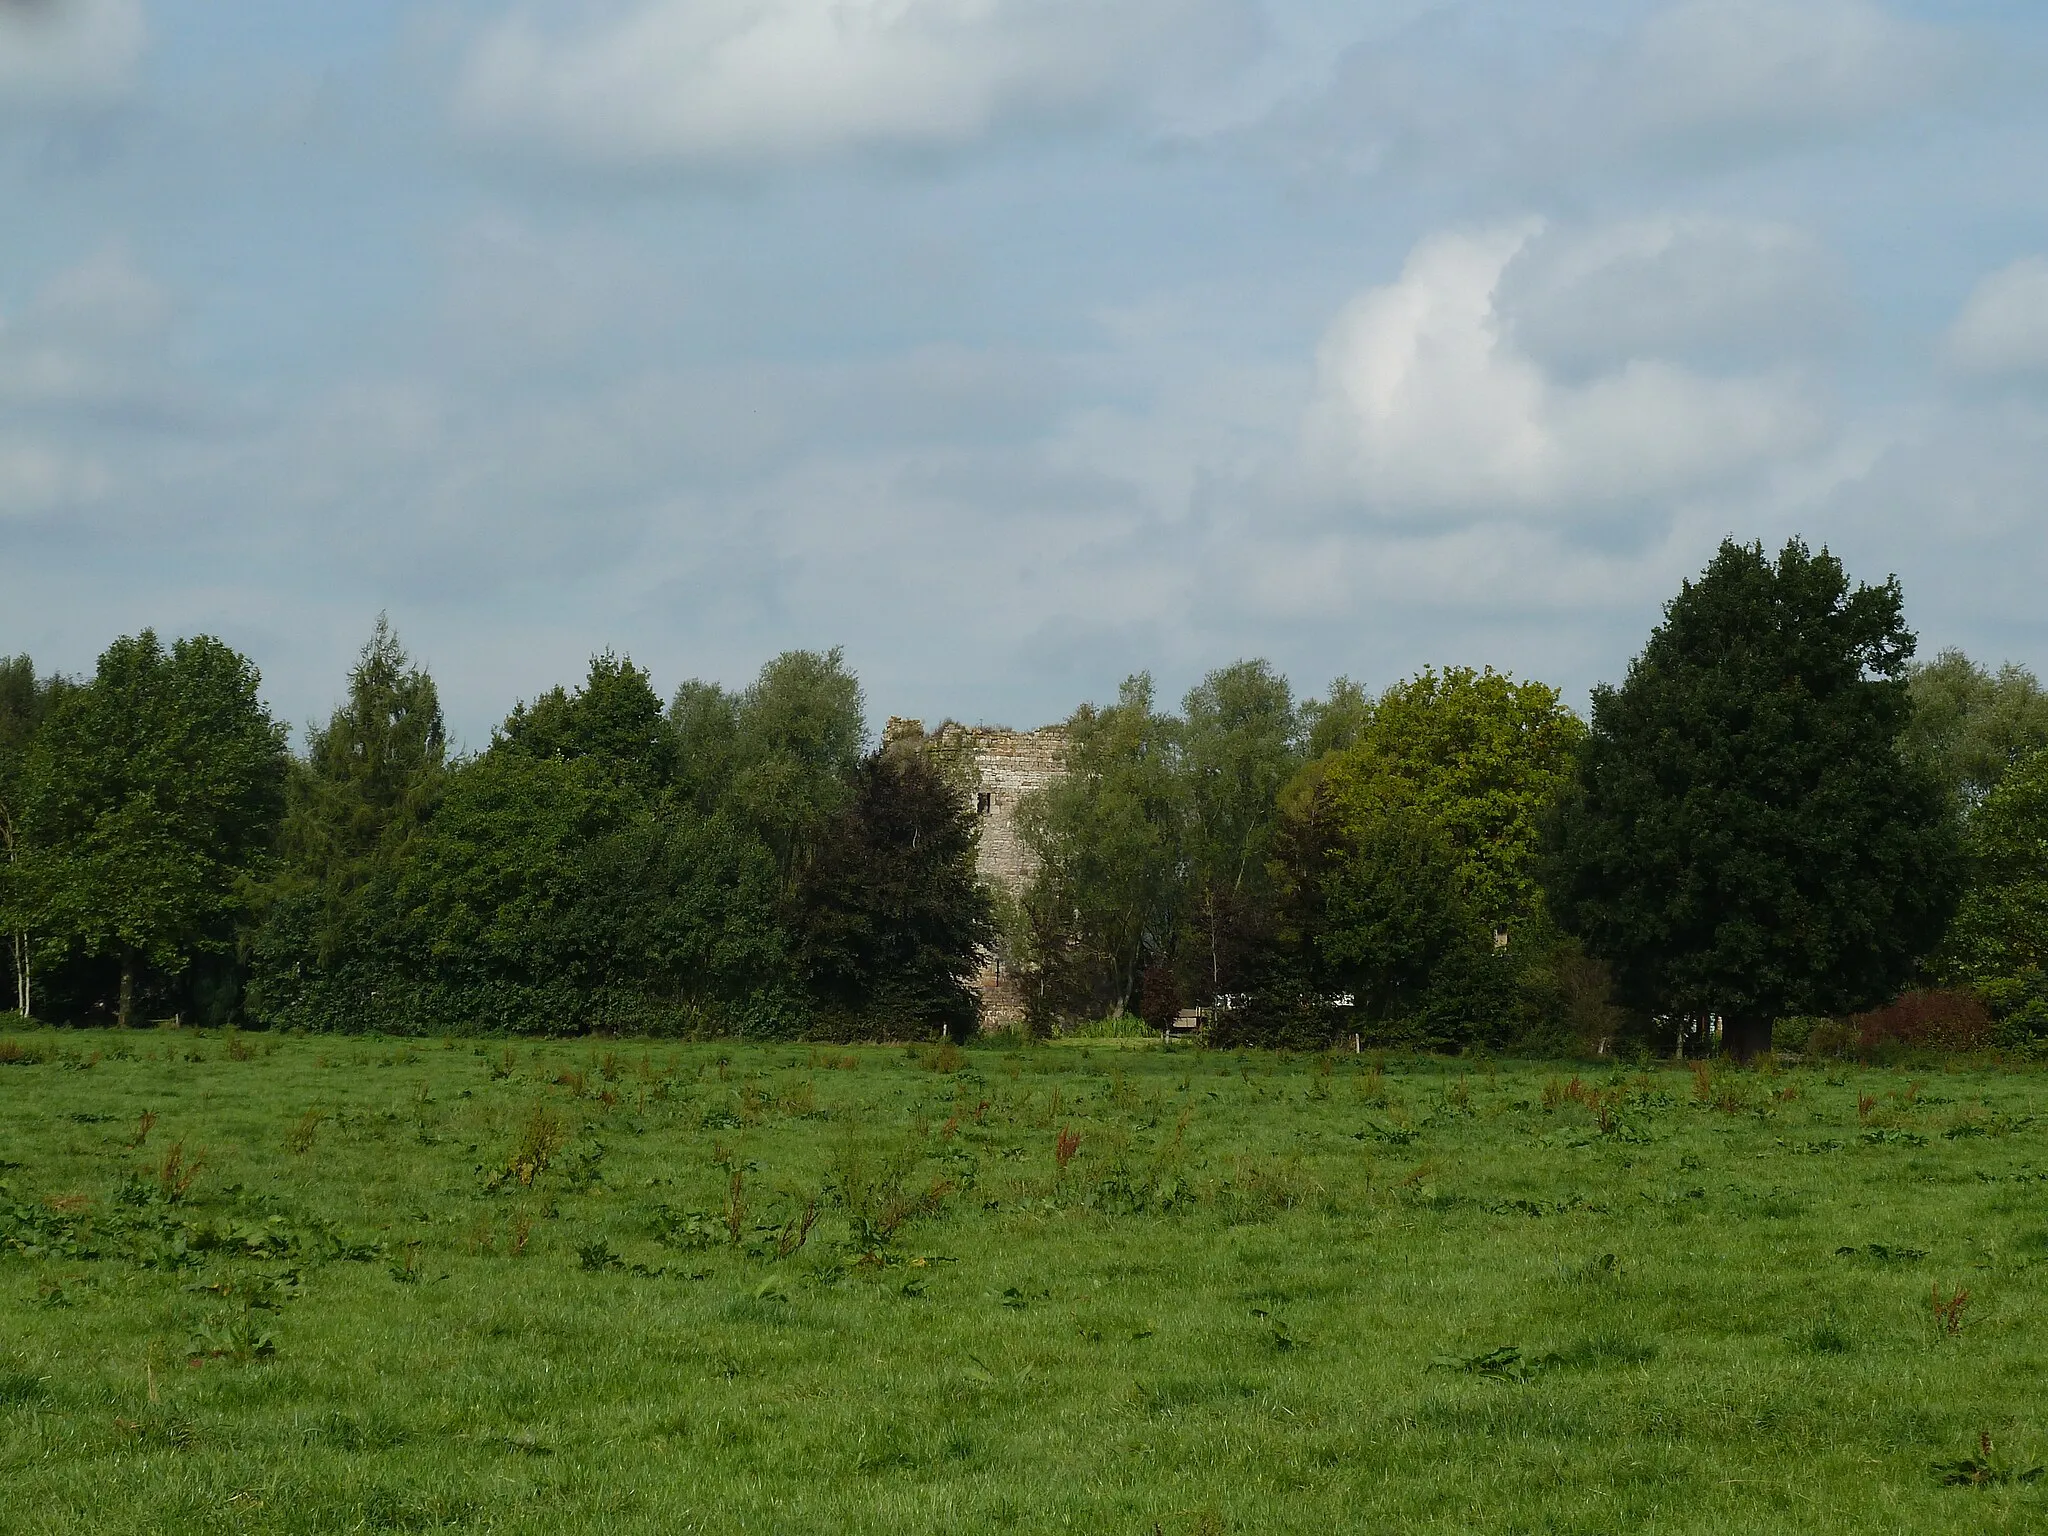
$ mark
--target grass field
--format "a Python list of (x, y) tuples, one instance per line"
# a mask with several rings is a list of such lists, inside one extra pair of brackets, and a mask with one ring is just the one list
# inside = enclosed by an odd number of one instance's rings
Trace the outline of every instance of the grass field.
[(22, 1032), (0, 1042), (0, 1519), (4, 1530), (400, 1530), (865, 1532), (1984, 1531), (2048, 1525), (2048, 1201), (2048, 1079), (1987, 1071), (1609, 1069), (1227, 1054), (1110, 1043), (975, 1051)]

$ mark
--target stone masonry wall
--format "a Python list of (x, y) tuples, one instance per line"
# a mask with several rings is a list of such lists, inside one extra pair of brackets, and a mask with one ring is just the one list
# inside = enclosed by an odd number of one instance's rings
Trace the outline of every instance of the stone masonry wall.
[[(1020, 898), (1036, 870), (1036, 862), (1018, 832), (1016, 813), (1022, 797), (1055, 781), (1064, 771), (1067, 742), (1064, 726), (1050, 726), (1031, 731), (965, 726), (949, 721), (927, 735), (919, 721), (891, 719), (884, 734), (887, 741), (920, 740), (927, 748), (970, 767), (967, 777), (979, 823), (978, 873), (990, 885)], [(1001, 1028), (1016, 1024), (1024, 1017), (1025, 1001), (1020, 987), (991, 954), (973, 983), (981, 995), (983, 1028)]]

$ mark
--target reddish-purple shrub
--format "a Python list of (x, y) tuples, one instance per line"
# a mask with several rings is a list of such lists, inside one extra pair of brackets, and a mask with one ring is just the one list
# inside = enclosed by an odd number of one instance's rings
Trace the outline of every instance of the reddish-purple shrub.
[(1907, 992), (1886, 1007), (1859, 1015), (1850, 1020), (1857, 1030), (1859, 1048), (1866, 1052), (1886, 1044), (1949, 1051), (1973, 1051), (1989, 1048), (1993, 1021), (1985, 1006), (1971, 991), (1922, 989)]

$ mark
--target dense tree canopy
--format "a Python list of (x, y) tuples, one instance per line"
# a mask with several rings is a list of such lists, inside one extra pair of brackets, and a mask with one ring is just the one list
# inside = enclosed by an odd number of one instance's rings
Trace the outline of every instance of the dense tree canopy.
[(796, 945), (801, 968), (828, 1031), (846, 1036), (875, 1030), (910, 1035), (935, 1021), (957, 1036), (975, 1029), (979, 1004), (960, 959), (987, 951), (996, 941), (989, 893), (974, 876), (977, 827), (965, 791), (928, 752), (911, 748), (873, 752), (856, 769), (850, 798), (821, 837), (798, 892)]
[(1456, 867), (1461, 896), (1478, 920), (1505, 927), (1532, 916), (1540, 903), (1536, 869), (1541, 820), (1571, 775), (1584, 728), (1548, 685), (1468, 668), (1425, 671), (1382, 692), (1360, 725), (1351, 744), (1326, 761), (1322, 777), (1341, 821), (1361, 843), (1381, 838), (1378, 823), (1391, 812), (1408, 811), (1447, 845)]
[(1196, 996), (1227, 992), (1243, 976), (1258, 943), (1270, 903), (1270, 873), (1280, 792), (1297, 768), (1299, 718), (1288, 683), (1261, 660), (1212, 671), (1183, 701), (1178, 770), (1185, 785), (1182, 859), (1188, 886), (1188, 921), (1192, 930), (1186, 966), (1200, 983)]
[(2006, 1044), (2031, 1048), (2048, 1037), (2048, 750), (2041, 750), (2004, 772), (1971, 817), (1965, 836), (1970, 878), (1942, 958), (1950, 980), (1972, 986), (1998, 1015)]
[(1036, 957), (1051, 999), (1125, 1012), (1134, 1003), (1148, 954), (1161, 955), (1182, 917), (1182, 836), (1186, 786), (1177, 768), (1177, 722), (1155, 709), (1152, 679), (1143, 673), (1125, 680), (1114, 706), (1081, 708), (1069, 722), (1067, 773), (1020, 811), (1023, 834), (1041, 863), (1028, 904)]
[(258, 697), (258, 674), (245, 659), (209, 636), (177, 641), (167, 652), (150, 630), (109, 647), (88, 686), (64, 693), (34, 738), (24, 773), (24, 818), (29, 850), (22, 866), (51, 946), (113, 960), (119, 968), (119, 1018), (131, 1020), (145, 967), (175, 978), (197, 954), (231, 949), (237, 920), (251, 904), (251, 868), (271, 844), (283, 806), (287, 762), (284, 727), (272, 719)]
[(1883, 1004), (1909, 979), (1944, 978), (1989, 1002), (2006, 1042), (2048, 1049), (2048, 696), (2022, 667), (1989, 671), (1954, 651), (1915, 667), (1897, 585), (1852, 588), (1837, 561), (1793, 542), (1775, 560), (1732, 542), (1672, 603), (1621, 687), (1597, 689), (1590, 732), (1549, 686), (1480, 668), (1426, 669), (1375, 694), (1342, 677), (1306, 701), (1265, 661), (1210, 671), (1169, 712), (1143, 672), (1066, 722), (1065, 773), (1021, 803), (1016, 831), (1036, 873), (1014, 893), (981, 884), (972, 765), (907, 737), (870, 752), (862, 690), (838, 650), (778, 655), (743, 689), (685, 681), (665, 707), (647, 671), (607, 650), (580, 681), (518, 703), (475, 756), (451, 756), (435, 683), (380, 618), (333, 713), (291, 758), (246, 660), (204, 636), (164, 649), (150, 633), (111, 646), (90, 682), (38, 677), (27, 658), (0, 662), (0, 926), (10, 934), (15, 998), (76, 1017), (154, 1009), (315, 1029), (727, 1032), (905, 1037), (973, 1027), (976, 970), (993, 957), (1021, 983), (1039, 1025), (1131, 1012), (1160, 1025), (1191, 1003), (1211, 1017), (1215, 1041), (1322, 1046), (1341, 1033), (1392, 1046), (1607, 1048), (1621, 1031), (1648, 1040), (1657, 1014), (1723, 1013), (1738, 1052), (1767, 1041), (1771, 1016)]
[(2008, 770), (2048, 746), (2048, 694), (2028, 668), (2008, 663), (1994, 673), (1955, 649), (1947, 649), (1930, 662), (1913, 664), (1908, 674), (1913, 709), (1900, 737), (1904, 753), (1933, 771), (1965, 813), (1975, 808), (1998, 784)]
[(513, 710), (482, 755), (447, 764), (433, 687), (381, 625), (352, 674), (349, 699), (311, 743), (269, 912), (255, 939), (251, 1007), (256, 1018), (317, 1028), (597, 1030), (769, 1033), (957, 1030), (986, 928), (986, 899), (973, 880), (974, 828), (958, 789), (933, 782), (919, 767), (864, 759), (860, 690), (837, 653), (787, 653), (737, 695), (703, 682), (685, 683), (665, 712), (646, 672), (609, 652), (595, 657), (580, 687), (552, 689)]
[(557, 685), (530, 704), (517, 705), (499, 732), (496, 747), (501, 751), (557, 761), (587, 760), (599, 765), (602, 771), (644, 793), (666, 787), (675, 778), (678, 755), (676, 733), (669, 725), (648, 674), (608, 651), (592, 659), (584, 686), (571, 692)]
[(30, 930), (40, 924), (40, 909), (17, 866), (17, 857), (25, 851), (24, 795), (30, 746), (53, 705), (72, 686), (62, 677), (39, 678), (29, 655), (0, 659), (0, 933), (6, 937), (13, 1006), (22, 1015), (30, 1014), (33, 1004), (33, 949)]
[(1723, 1013), (1737, 1054), (1767, 1046), (1774, 1015), (1849, 1011), (1886, 1002), (1939, 941), (1956, 899), (1959, 871), (1954, 817), (1935, 775), (1899, 750), (1912, 708), (1904, 671), (1914, 649), (1897, 584), (1852, 587), (1838, 560), (1791, 541), (1773, 562), (1759, 546), (1725, 542), (1701, 578), (1686, 583), (1620, 686), (1595, 690), (1592, 726), (1575, 786), (1556, 820), (1549, 886), (1557, 917), (1613, 968), (1624, 1000), (1649, 1012)]
[[(1239, 1029), (1307, 1040), (1345, 1027), (1381, 1040), (1437, 1045), (1506, 1039), (1527, 1030), (1516, 992), (1524, 968), (1545, 958), (1548, 935), (1534, 876), (1539, 821), (1569, 774), (1582, 728), (1550, 688), (1491, 672), (1427, 670), (1351, 707), (1342, 744), (1309, 761), (1283, 792), (1275, 871), (1280, 902), (1259, 1003), (1264, 1020), (1233, 1021)], [(1500, 952), (1496, 934), (1520, 930), (1523, 943), (1511, 956)], [(1348, 1012), (1328, 1006), (1337, 995), (1352, 999)]]

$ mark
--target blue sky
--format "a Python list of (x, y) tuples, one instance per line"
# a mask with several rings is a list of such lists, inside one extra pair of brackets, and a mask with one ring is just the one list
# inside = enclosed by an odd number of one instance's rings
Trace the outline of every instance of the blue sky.
[(434, 670), (457, 733), (477, 745), (506, 710), (614, 646), (670, 687), (688, 675), (742, 682), (777, 649), (843, 644), (874, 711), (1037, 725), (1148, 667), (1171, 697), (1210, 666), (1262, 654), (1312, 693), (1339, 673), (1379, 686), (1428, 663), (1488, 663), (1583, 691), (1620, 673), (1667, 597), (1725, 535), (1826, 542), (1863, 578), (1899, 574), (1924, 644), (2048, 668), (2048, 9), (2025, 4), (1746, 0), (1437, 4), (1422, 0), (375, 0), (0, 0), (0, 649), (79, 671), (119, 632), (216, 632), (257, 658), (272, 705), (296, 723), (323, 713), (380, 609)]

